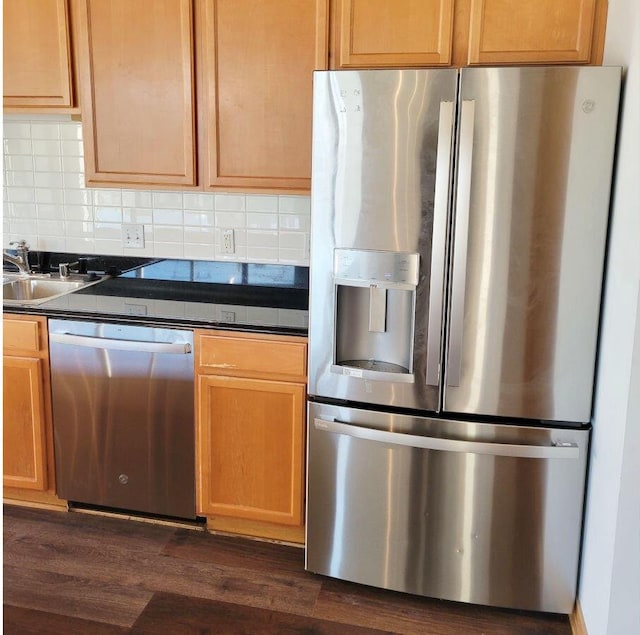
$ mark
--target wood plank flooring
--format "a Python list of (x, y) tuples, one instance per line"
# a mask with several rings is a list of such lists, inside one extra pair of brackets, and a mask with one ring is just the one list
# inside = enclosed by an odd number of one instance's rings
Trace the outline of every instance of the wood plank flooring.
[(365, 587), (304, 572), (304, 552), (299, 548), (117, 518), (34, 509), (5, 505), (3, 521), (4, 554), (3, 615), (4, 634), (16, 635), (191, 634), (343, 634), (498, 635), (570, 635), (569, 617), (486, 608), (429, 599)]

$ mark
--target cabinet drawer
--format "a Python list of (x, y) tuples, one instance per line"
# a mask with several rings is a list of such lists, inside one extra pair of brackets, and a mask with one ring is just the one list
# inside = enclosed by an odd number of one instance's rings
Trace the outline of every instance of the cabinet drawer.
[(214, 374), (256, 376), (263, 376), (294, 381), (306, 382), (306, 339), (294, 337), (259, 335), (236, 336), (198, 332), (197, 337), (196, 358), (199, 371), (203, 373)]
[(40, 321), (34, 318), (26, 320), (5, 318), (3, 321), (3, 348), (5, 352), (27, 351), (38, 352), (40, 349)]

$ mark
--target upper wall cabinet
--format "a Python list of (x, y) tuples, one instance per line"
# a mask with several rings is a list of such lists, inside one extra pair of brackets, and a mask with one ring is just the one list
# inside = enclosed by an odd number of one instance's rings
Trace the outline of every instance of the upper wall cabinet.
[(537, 63), (586, 63), (599, 61), (601, 51), (592, 50), (594, 37), (599, 35), (597, 27), (599, 23), (598, 0), (573, 0), (559, 2), (555, 0), (528, 0), (514, 3), (507, 0), (472, 0), (471, 7), (468, 64)]
[(6, 110), (17, 111), (30, 110), (68, 112), (74, 107), (73, 72), (70, 37), (70, 14), (67, 0), (4, 0), (3, 5), (3, 103)]
[(307, 191), (310, 186), (312, 71), (328, 65), (328, 0), (96, 0), (78, 0), (78, 45), (85, 148), (86, 182), (91, 185), (157, 186), (272, 191)]
[(422, 66), (449, 65), (451, 60), (453, 25), (453, 0), (336, 0), (333, 6), (332, 63), (333, 68), (404, 66)]
[(333, 68), (368, 68), (447, 65), (460, 66), (474, 65), (576, 63), (601, 63), (606, 19), (607, 0), (520, 0), (516, 2), (509, 0), (334, 0), (332, 35), (333, 48), (331, 62)]
[(187, 186), (196, 184), (194, 82), (194, 19), (191, 0), (81, 0), (78, 4), (78, 43), (80, 85), (83, 120), (86, 180), (90, 185), (129, 184)]
[(233, 188), (287, 191), (310, 189), (312, 78), (314, 69), (327, 69), (328, 47), (328, 0), (205, 0), (202, 5), (199, 35), (202, 56), (201, 75), (202, 146), (200, 156), (203, 161), (203, 183), (205, 188)]

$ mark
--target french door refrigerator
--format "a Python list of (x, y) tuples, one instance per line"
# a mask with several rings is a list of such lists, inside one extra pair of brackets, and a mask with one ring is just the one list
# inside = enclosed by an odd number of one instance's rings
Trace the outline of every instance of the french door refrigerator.
[(563, 613), (571, 612), (575, 600), (603, 271), (621, 70), (603, 67), (531, 67), (315, 72), (314, 79), (306, 568), (314, 572), (374, 586), (457, 601)]

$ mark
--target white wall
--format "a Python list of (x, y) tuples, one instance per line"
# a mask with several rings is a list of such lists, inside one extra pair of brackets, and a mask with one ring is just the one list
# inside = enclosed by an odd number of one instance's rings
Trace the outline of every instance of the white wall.
[[(309, 254), (310, 202), (309, 196), (262, 195), (238, 193), (207, 193), (195, 191), (159, 191), (85, 187), (81, 124), (67, 116), (41, 115), (6, 115), (3, 127), (4, 183), (3, 228), (3, 246), (7, 247), (10, 240), (26, 239), (32, 249), (65, 252), (195, 259), (243, 261), (308, 265)], [(144, 225), (145, 245), (143, 249), (124, 248), (122, 242), (123, 224), (130, 223)], [(235, 252), (227, 255), (221, 248), (222, 229), (233, 229), (235, 234)]]
[(589, 635), (640, 635), (640, 3), (636, 0), (610, 0), (604, 63), (625, 66), (626, 78), (622, 104), (605, 296), (587, 501), (579, 598)]

